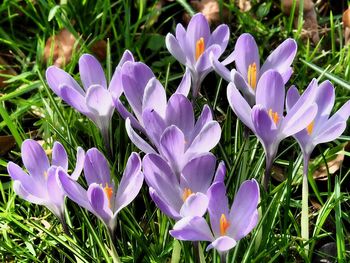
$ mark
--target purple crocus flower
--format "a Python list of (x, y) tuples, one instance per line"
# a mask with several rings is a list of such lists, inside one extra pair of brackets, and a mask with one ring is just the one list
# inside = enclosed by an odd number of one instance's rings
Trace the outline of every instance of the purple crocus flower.
[(274, 70), (269, 70), (262, 75), (256, 89), (256, 105), (251, 108), (246, 100), (242, 96), (232, 81), (228, 86), (227, 93), (228, 100), (231, 107), (235, 113), (243, 123), (255, 133), (264, 147), (266, 158), (266, 166), (264, 182), (265, 189), (267, 189), (272, 164), (277, 152), (279, 144), (283, 139), (300, 131), (306, 127), (315, 117), (317, 110), (317, 105), (314, 103), (309, 103), (312, 99), (313, 92), (305, 92), (302, 97), (284, 117), (283, 113), (284, 109), (285, 91), (284, 82), (281, 74)]
[(139, 155), (136, 153), (132, 153), (129, 158), (122, 178), (117, 190), (115, 184), (110, 175), (110, 170), (107, 161), (101, 152), (99, 152), (95, 147), (87, 151), (84, 166), (84, 173), (89, 188), (86, 190), (79, 184), (75, 181), (70, 179), (64, 171), (60, 170), (58, 174), (62, 187), (68, 197), (82, 207), (88, 210), (104, 222), (111, 234), (114, 232), (116, 225), (116, 218), (119, 211), (133, 201), (139, 192), (143, 183), (143, 174), (141, 171), (141, 161)]
[[(334, 105), (335, 99), (335, 91), (333, 86), (329, 81), (325, 81), (317, 87), (317, 82), (314, 78), (306, 90), (306, 93), (314, 92), (316, 94), (314, 100), (318, 107), (317, 114), (307, 127), (294, 135), (294, 136), (302, 150), (304, 161), (302, 196), (302, 202), (301, 233), (303, 238), (308, 242), (309, 236), (308, 207), (308, 166), (310, 157), (316, 145), (337, 139), (344, 131), (346, 127), (346, 123), (350, 114), (350, 101), (348, 101), (334, 114), (330, 118), (330, 114)], [(294, 106), (301, 98), (296, 87), (291, 87), (287, 93), (286, 106), (287, 112), (292, 111)]]
[(258, 47), (253, 37), (247, 33), (243, 33), (237, 40), (232, 57), (234, 58), (236, 66), (236, 70), (229, 71), (224, 65), (215, 59), (215, 57), (211, 57), (212, 65), (217, 73), (228, 82), (234, 82), (235, 86), (240, 90), (249, 104), (251, 106), (255, 105), (255, 98), (256, 88), (260, 78), (267, 71), (273, 69), (277, 71), (281, 74), (284, 85), (288, 82), (293, 71), (291, 66), (297, 51), (297, 45), (294, 39), (289, 38), (282, 43), (270, 54), (260, 69), (260, 60)]
[[(14, 182), (14, 190), (17, 195), (30, 202), (35, 204), (44, 205), (61, 220), (62, 224), (64, 221), (64, 193), (59, 186), (57, 178), (57, 170), (60, 169), (68, 173), (68, 159), (67, 154), (64, 148), (59, 142), (55, 142), (53, 148), (51, 166), (45, 151), (39, 143), (31, 139), (27, 139), (22, 144), (21, 148), (22, 160), (24, 165), (28, 172), (23, 171), (23, 169), (13, 162), (9, 162), (7, 168), (9, 174)], [(66, 175), (73, 180), (77, 180), (83, 168), (85, 153), (83, 149), (78, 146), (77, 153), (77, 160), (75, 170), (71, 175)]]
[(82, 55), (79, 60), (79, 70), (83, 88), (75, 81), (75, 79), (63, 70), (55, 66), (50, 66), (46, 72), (46, 78), (49, 86), (53, 91), (57, 95), (63, 99), (68, 104), (84, 115), (91, 119), (100, 130), (107, 148), (109, 148), (109, 128), (111, 119), (114, 111), (114, 107), (111, 93), (112, 94), (118, 93), (120, 89), (120, 70), (122, 65), (127, 61), (134, 61), (133, 57), (130, 51), (126, 50), (123, 55), (107, 88), (107, 81), (102, 67), (96, 58), (91, 55), (87, 54)]
[[(181, 24), (177, 24), (176, 29), (176, 36), (168, 33), (166, 37), (166, 46), (169, 51), (178, 61), (189, 69), (191, 73), (193, 90), (192, 91), (193, 96), (195, 99), (198, 95), (201, 83), (207, 74), (213, 70), (208, 56), (212, 53), (212, 55), (216, 60), (222, 55), (226, 48), (229, 40), (229, 30), (228, 26), (223, 24), (219, 26), (211, 33), (208, 22), (203, 14), (199, 13), (192, 17), (186, 31)], [(228, 58), (222, 63), (227, 64), (233, 61)]]
[[(134, 115), (127, 111), (119, 99), (115, 101), (117, 109), (126, 120), (126, 129), (129, 137), (134, 144), (145, 153), (159, 153), (170, 162), (173, 169), (176, 173), (180, 173), (184, 165), (191, 159), (205, 152), (209, 152), (219, 142), (221, 134), (221, 128), (217, 121), (213, 120), (210, 108), (206, 105), (196, 123), (192, 104), (184, 94), (188, 91), (189, 83), (189, 78), (185, 76), (176, 92), (167, 100), (165, 90), (161, 84), (154, 76), (150, 68), (143, 63), (135, 62), (126, 62), (123, 66), (121, 72), (122, 83), (125, 96), (131, 107)], [(150, 144), (137, 133), (134, 129), (135, 128), (142, 132), (149, 140)]]
[(209, 213), (211, 228), (203, 217), (197, 216), (189, 216), (182, 219), (176, 223), (170, 233), (175, 239), (190, 241), (208, 241), (212, 243), (207, 247), (207, 251), (214, 248), (221, 253), (225, 253), (236, 245), (238, 241), (250, 233), (257, 224), (259, 219), (257, 208), (260, 196), (258, 183), (253, 179), (242, 183), (236, 195), (230, 210), (228, 203), (225, 186), (223, 182), (218, 182), (212, 185), (208, 191), (209, 203), (208, 209)]
[(206, 153), (189, 161), (183, 169), (181, 174), (177, 175), (173, 172), (166, 161), (156, 154), (147, 154), (143, 160), (143, 170), (146, 182), (149, 187), (150, 194), (153, 200), (162, 212), (173, 219), (178, 220), (187, 216), (203, 216), (207, 209), (208, 204), (207, 191), (212, 183), (213, 177), (215, 182), (223, 182), (226, 170), (223, 162), (219, 164), (215, 174), (215, 169), (216, 159), (214, 155), (210, 153)]

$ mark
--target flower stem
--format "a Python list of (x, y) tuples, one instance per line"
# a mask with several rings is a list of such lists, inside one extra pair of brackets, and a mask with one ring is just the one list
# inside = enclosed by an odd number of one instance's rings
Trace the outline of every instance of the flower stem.
[(109, 127), (101, 129), (101, 132), (103, 140), (107, 153), (110, 158), (112, 158), (112, 151), (110, 139), (109, 135), (110, 135), (109, 131)]
[(220, 253), (220, 262), (222, 263), (226, 263), (226, 259), (227, 253)]
[(116, 245), (116, 236), (112, 230), (110, 229), (108, 229), (108, 232), (110, 240), (110, 252), (113, 259), (113, 262), (116, 263), (121, 263), (121, 261), (118, 254), (116, 250), (115, 243)]
[(193, 241), (192, 244), (193, 244), (194, 254), (194, 262), (199, 263), (200, 263), (200, 257), (199, 246), (199, 242), (197, 241)]
[(264, 189), (267, 193), (268, 190), (268, 186), (269, 186), (271, 172), (272, 164), (274, 158), (272, 158), (267, 155), (266, 156), (266, 165), (265, 172), (263, 180), (263, 185)]
[(196, 100), (199, 94), (200, 88), (200, 81), (196, 78), (192, 78), (192, 103), (194, 107), (194, 105)]
[[(309, 156), (308, 154), (304, 154), (303, 172), (302, 191), (302, 202), (301, 223), (301, 236), (304, 242), (307, 243), (309, 239), (309, 229), (308, 208), (308, 197), (309, 193), (308, 184), (308, 172)], [(305, 249), (305, 253), (308, 254), (309, 246), (308, 244), (305, 244), (304, 249)]]
[(67, 236), (72, 237), (69, 231), (69, 230), (68, 226), (64, 217), (64, 215), (60, 216), (59, 219), (60, 221), (64, 232)]

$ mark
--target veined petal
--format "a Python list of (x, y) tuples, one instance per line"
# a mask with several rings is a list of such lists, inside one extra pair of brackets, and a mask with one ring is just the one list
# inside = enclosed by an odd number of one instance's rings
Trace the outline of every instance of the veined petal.
[(193, 43), (187, 39), (187, 33), (185, 29), (182, 25), (183, 24), (178, 23), (176, 27), (176, 38), (182, 50), (186, 57), (186, 66), (191, 67), (189, 68), (193, 69), (195, 62), (195, 56), (193, 52), (193, 49), (189, 43)]
[(130, 120), (128, 117), (125, 122), (125, 125), (128, 136), (130, 139), (135, 145), (137, 147), (142, 151), (145, 153), (156, 153), (156, 151), (143, 139), (135, 132), (131, 125)]
[[(130, 113), (125, 107), (122, 102), (118, 99), (119, 100), (114, 101), (115, 106), (118, 112), (124, 120), (129, 119), (129, 122), (130, 120), (132, 126), (143, 133), (146, 133), (143, 127), (142, 119), (136, 119), (135, 116)], [(140, 115), (139, 117), (141, 117)]]
[(145, 109), (143, 112), (143, 122), (145, 126), (146, 128), (147, 126), (147, 134), (148, 138), (152, 141), (156, 148), (159, 148), (160, 140), (163, 133), (167, 126), (166, 126), (165, 122), (162, 118), (157, 112), (152, 109)]
[(168, 50), (171, 54), (173, 56), (182, 64), (186, 65), (186, 56), (183, 51), (177, 39), (170, 33), (169, 32), (166, 36), (165, 40), (166, 46)]
[(167, 106), (167, 102), (165, 90), (161, 83), (155, 78), (151, 78), (153, 79), (150, 79), (145, 88), (144, 93), (142, 104), (142, 112), (146, 109), (150, 109), (155, 110), (163, 119), (165, 116), (165, 114)]
[(214, 177), (213, 184), (218, 182), (222, 182), (223, 184), (224, 180), (226, 173), (226, 167), (224, 161), (221, 161), (218, 166)]
[(193, 130), (192, 131), (191, 137), (189, 141), (193, 141), (193, 140), (201, 131), (205, 125), (213, 120), (212, 113), (210, 108), (208, 105), (204, 105), (200, 116), (199, 117), (196, 122)]
[(223, 52), (224, 52), (227, 46), (229, 39), (230, 31), (228, 26), (224, 24), (222, 24), (218, 26), (212, 33), (209, 40), (208, 45), (209, 46), (216, 44), (220, 46), (221, 52), (220, 56)]
[(133, 55), (131, 51), (127, 50), (125, 50), (117, 66), (118, 67), (122, 67), (124, 63), (129, 62), (127, 61), (133, 62), (135, 61)]
[(123, 92), (123, 89), (121, 76), (121, 67), (117, 67), (114, 72), (111, 80), (108, 89), (112, 97), (114, 104), (115, 102), (115, 101), (119, 99)]
[(299, 99), (300, 97), (299, 93), (297, 88), (293, 85), (288, 89), (286, 99), (286, 108), (287, 112), (289, 112)]
[(93, 213), (101, 219), (107, 225), (108, 225), (113, 216), (113, 214), (110, 208), (109, 209), (108, 199), (103, 189), (100, 185), (94, 183), (90, 185), (89, 186), (87, 193), (87, 197), (93, 210)]
[(46, 205), (46, 200), (36, 196), (30, 193), (24, 189), (22, 183), (19, 181), (15, 180), (13, 184), (13, 186), (15, 193), (23, 199), (34, 204), (42, 205)]
[(207, 248), (206, 251), (208, 251), (213, 248), (220, 252), (225, 252), (231, 249), (236, 246), (237, 243), (236, 242), (233, 238), (226, 236), (221, 236), (213, 241)]
[(123, 208), (133, 201), (139, 192), (142, 186), (144, 177), (141, 171), (141, 159), (137, 153), (133, 152), (129, 158), (117, 191), (116, 198), (116, 203), (114, 211), (117, 213)]
[(313, 139), (313, 144), (316, 145), (318, 144), (327, 142), (332, 141), (336, 139), (345, 131), (346, 127), (346, 123), (345, 121), (343, 122), (336, 123), (330, 126), (326, 126), (324, 130), (320, 131)]
[(174, 225), (173, 230), (170, 230), (170, 235), (179, 240), (194, 241), (212, 241), (214, 238), (207, 223), (203, 217), (186, 217), (180, 220)]
[(57, 210), (63, 211), (64, 203), (64, 199), (65, 195), (64, 192), (59, 183), (58, 176), (58, 170), (63, 168), (52, 166), (48, 169), (47, 176), (47, 186), (46, 184), (47, 194), (49, 199), (52, 204), (53, 204), (60, 209)]
[(255, 96), (255, 89), (252, 88), (243, 77), (240, 73), (233, 69), (231, 72), (231, 77), (232, 81), (236, 87), (243, 95), (245, 99), (251, 107), (255, 105), (256, 101)]
[[(314, 121), (316, 123), (314, 124), (322, 123), (320, 124), (325, 123), (327, 119), (328, 119), (334, 105), (335, 99), (335, 91), (333, 86), (331, 82), (327, 80), (322, 83), (318, 87), (316, 96), (315, 101), (318, 107), (318, 111)], [(315, 129), (318, 127), (314, 127)]]
[(220, 55), (221, 50), (219, 45), (215, 44), (205, 49), (205, 50), (201, 55), (196, 63), (195, 67), (196, 71), (200, 73), (205, 72), (206, 75), (211, 70), (212, 66), (210, 58), (212, 55), (212, 57), (217, 59), (221, 54)]
[(104, 186), (107, 183), (112, 186), (112, 182), (110, 176), (110, 170), (107, 161), (103, 155), (99, 150), (95, 148), (92, 148), (87, 151), (84, 163), (84, 172), (87, 183), (90, 185), (93, 183), (100, 184)]
[(62, 145), (62, 144), (56, 141), (54, 143), (52, 155), (52, 165), (58, 166), (63, 168), (66, 172), (68, 169), (68, 157), (66, 151)]
[(91, 85), (99, 85), (103, 87), (105, 89), (107, 89), (107, 84), (105, 75), (101, 65), (95, 57), (89, 54), (85, 54), (80, 57), (79, 62), (79, 67), (80, 77), (82, 81), (84, 88), (87, 91)]
[(187, 40), (190, 45), (191, 46), (187, 47), (192, 49), (192, 54), (195, 54), (197, 41), (201, 38), (203, 38), (205, 44), (209, 43), (210, 34), (210, 30), (208, 22), (202, 13), (196, 13), (191, 19), (188, 25), (187, 30)]
[(86, 100), (86, 104), (90, 111), (93, 112), (99, 116), (107, 118), (109, 121), (112, 116), (114, 111), (114, 108), (113, 103), (111, 95), (108, 90), (104, 88), (100, 85), (93, 85), (95, 86), (90, 86), (89, 90), (87, 91)]
[(60, 88), (61, 88), (61, 98), (69, 105), (74, 108), (81, 113), (85, 115), (89, 118), (93, 120), (93, 115), (87, 107), (86, 104), (84, 95), (82, 95), (74, 89), (69, 86), (62, 85)]
[(170, 204), (168, 204), (166, 200), (165, 200), (160, 196), (158, 194), (151, 186), (149, 189), (150, 196), (155, 203), (158, 208), (166, 215), (171, 218), (175, 220), (178, 220), (182, 218), (178, 211)]
[(221, 63), (212, 55), (210, 57), (211, 64), (216, 73), (218, 74), (224, 79), (228, 82), (232, 81), (231, 78), (231, 74), (230, 70), (229, 70)]
[(84, 166), (85, 156), (85, 151), (80, 147), (78, 147), (77, 150), (76, 162), (74, 171), (73, 172), (70, 177), (72, 179), (76, 181), (79, 177), (82, 171)]
[(212, 121), (207, 123), (194, 139), (187, 149), (188, 154), (199, 154), (204, 152), (208, 152), (216, 146), (220, 140), (221, 134), (221, 128), (218, 122), (216, 121)]
[(185, 96), (186, 97), (188, 96), (191, 86), (191, 73), (189, 69), (187, 67), (184, 75), (176, 91), (175, 90), (175, 94), (181, 94)]
[(199, 193), (192, 194), (187, 198), (182, 206), (180, 211), (180, 215), (183, 217), (192, 217), (197, 216), (201, 217), (205, 214), (208, 207), (208, 199), (206, 195), (198, 192)]

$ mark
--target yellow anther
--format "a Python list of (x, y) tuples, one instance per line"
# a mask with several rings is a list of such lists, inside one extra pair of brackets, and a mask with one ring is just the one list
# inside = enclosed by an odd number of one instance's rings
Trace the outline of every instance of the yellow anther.
[(106, 185), (103, 189), (107, 196), (108, 200), (108, 205), (110, 209), (111, 206), (111, 200), (113, 193), (113, 189), (111, 186), (110, 188), (107, 182)]
[(248, 80), (248, 84), (253, 88), (251, 89), (255, 90), (257, 82), (257, 73), (256, 64), (255, 62), (251, 64), (250, 64), (248, 68), (247, 78)]
[(197, 61), (204, 51), (205, 49), (205, 45), (204, 38), (202, 37), (196, 42), (196, 46), (195, 57), (196, 61)]
[(184, 202), (185, 202), (188, 197), (192, 194), (192, 192), (190, 188), (185, 188), (183, 192), (182, 198)]
[(276, 125), (278, 124), (280, 117), (279, 117), (277, 112), (273, 112), (271, 108), (268, 112), (269, 115), (272, 119)]
[(48, 175), (47, 171), (44, 171), (44, 177), (47, 178), (48, 176)]
[(314, 121), (312, 121), (306, 128), (308, 136), (309, 135), (311, 135), (313, 131), (314, 125)]
[(227, 229), (229, 228), (230, 224), (225, 215), (226, 214), (222, 214), (220, 218), (220, 232), (221, 236), (226, 235)]

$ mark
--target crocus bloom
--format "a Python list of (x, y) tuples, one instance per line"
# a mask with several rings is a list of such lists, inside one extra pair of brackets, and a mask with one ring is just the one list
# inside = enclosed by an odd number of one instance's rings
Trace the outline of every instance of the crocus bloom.
[(147, 154), (143, 160), (143, 169), (146, 182), (149, 187), (150, 194), (153, 200), (162, 212), (173, 219), (177, 220), (187, 216), (203, 216), (207, 209), (208, 204), (207, 191), (211, 184), (214, 177), (214, 182), (223, 182), (225, 173), (225, 168), (224, 163), (220, 163), (215, 174), (216, 157), (209, 152), (189, 161), (183, 169), (181, 174), (177, 175), (172, 171), (167, 162), (162, 159), (159, 155), (153, 154)]
[[(347, 101), (334, 115), (330, 117), (330, 114), (334, 105), (335, 99), (335, 93), (333, 85), (329, 81), (325, 81), (317, 87), (317, 82), (314, 78), (305, 92), (315, 92), (316, 94), (314, 100), (318, 107), (317, 114), (307, 127), (294, 135), (294, 136), (303, 152), (304, 162), (304, 171), (302, 193), (302, 201), (301, 234), (307, 243), (309, 236), (308, 207), (308, 181), (307, 177), (308, 173), (308, 165), (311, 154), (316, 145), (334, 140), (340, 136), (344, 131), (346, 127), (346, 123), (350, 114), (350, 101)], [(287, 112), (292, 110), (295, 104), (301, 99), (298, 91), (296, 87), (291, 87), (287, 93), (286, 106)]]
[(189, 216), (182, 219), (176, 223), (170, 233), (175, 238), (180, 240), (195, 241), (208, 241), (212, 243), (207, 247), (207, 251), (214, 248), (222, 254), (233, 248), (239, 240), (249, 234), (258, 222), (258, 212), (257, 208), (260, 194), (258, 183), (253, 179), (242, 183), (236, 195), (230, 210), (228, 203), (225, 186), (223, 182), (218, 182), (212, 185), (208, 191), (209, 203), (208, 209), (209, 213), (211, 228), (203, 217), (197, 216)]
[[(213, 70), (208, 56), (212, 53), (212, 55), (216, 60), (222, 55), (226, 48), (229, 40), (229, 30), (228, 26), (223, 24), (219, 26), (211, 33), (208, 22), (204, 16), (200, 12), (192, 17), (186, 31), (181, 24), (177, 24), (176, 29), (176, 36), (168, 33), (166, 37), (166, 46), (169, 51), (178, 61), (189, 69), (191, 73), (193, 90), (192, 89), (193, 98), (197, 97), (201, 83), (207, 74)], [(233, 61), (227, 59), (222, 63), (227, 64)]]
[(60, 170), (58, 174), (62, 187), (68, 197), (82, 207), (88, 210), (102, 220), (112, 235), (116, 226), (116, 218), (119, 211), (133, 201), (139, 192), (143, 183), (143, 174), (141, 171), (141, 161), (139, 155), (136, 153), (132, 153), (129, 158), (122, 178), (117, 190), (114, 182), (111, 178), (110, 171), (107, 161), (101, 152), (99, 152), (95, 147), (87, 151), (84, 166), (84, 173), (89, 188), (86, 190), (75, 181), (70, 179), (64, 171)]
[[(122, 83), (125, 96), (131, 107), (134, 114), (126, 111), (120, 100), (116, 100), (116, 107), (123, 117), (127, 117), (126, 124), (127, 133), (129, 137), (134, 144), (145, 153), (159, 153), (170, 162), (172, 167), (176, 173), (181, 172), (182, 168), (189, 160), (202, 153), (210, 151), (219, 142), (221, 134), (221, 128), (217, 121), (213, 120), (210, 108), (205, 105), (202, 112), (196, 123), (192, 104), (182, 92), (188, 91), (189, 84), (188, 80), (185, 76), (177, 91), (167, 100), (165, 90), (161, 84), (154, 76), (149, 67), (142, 63), (136, 62), (126, 62), (123, 66), (121, 72)], [(136, 132), (134, 128), (138, 129), (148, 138), (151, 145)]]
[(133, 57), (130, 51), (125, 51), (109, 84), (107, 89), (107, 81), (102, 67), (96, 58), (91, 55), (87, 54), (82, 55), (79, 60), (79, 70), (83, 88), (75, 81), (75, 79), (63, 70), (55, 66), (50, 66), (46, 72), (46, 78), (50, 88), (52, 89), (54, 93), (60, 97), (68, 104), (84, 115), (91, 119), (100, 130), (107, 147), (109, 147), (109, 134), (108, 132), (111, 119), (114, 111), (114, 107), (111, 93), (117, 93), (120, 88), (120, 78), (119, 74), (121, 66), (127, 61), (134, 61)]
[[(68, 172), (68, 159), (67, 154), (64, 148), (59, 142), (55, 142), (53, 148), (51, 166), (45, 151), (39, 143), (30, 139), (28, 139), (23, 142), (21, 149), (22, 159), (24, 165), (28, 172), (28, 174), (20, 167), (16, 164), (12, 162), (9, 162), (7, 168), (9, 174), (14, 182), (14, 191), (22, 198), (32, 203), (46, 206), (50, 210), (62, 221), (64, 220), (64, 193), (58, 184), (57, 175), (57, 169), (61, 169), (66, 172)], [(83, 168), (85, 153), (82, 148), (78, 146), (76, 168), (70, 177), (72, 181), (77, 180)]]
[(314, 103), (309, 103), (312, 99), (313, 92), (305, 92), (302, 97), (285, 116), (283, 116), (285, 95), (285, 90), (283, 78), (276, 70), (269, 70), (262, 75), (258, 83), (256, 91), (256, 104), (252, 109), (232, 82), (228, 85), (227, 94), (228, 100), (231, 107), (235, 113), (243, 123), (255, 133), (264, 147), (266, 158), (266, 172), (264, 182), (265, 189), (267, 189), (272, 164), (277, 152), (279, 144), (283, 139), (300, 131), (310, 124), (315, 117), (317, 110), (317, 105)]
[(273, 69), (277, 71), (281, 74), (284, 84), (287, 83), (293, 71), (291, 66), (297, 51), (297, 45), (294, 39), (287, 39), (282, 43), (270, 54), (260, 69), (260, 60), (258, 47), (253, 37), (249, 33), (244, 33), (238, 38), (232, 55), (235, 61), (236, 66), (236, 70), (229, 71), (224, 65), (215, 59), (215, 57), (211, 57), (212, 64), (216, 72), (228, 82), (234, 82), (235, 86), (240, 90), (250, 105), (252, 107), (255, 103), (255, 98), (256, 88), (260, 78), (268, 70)]

